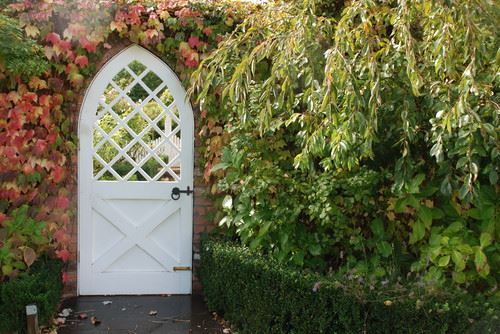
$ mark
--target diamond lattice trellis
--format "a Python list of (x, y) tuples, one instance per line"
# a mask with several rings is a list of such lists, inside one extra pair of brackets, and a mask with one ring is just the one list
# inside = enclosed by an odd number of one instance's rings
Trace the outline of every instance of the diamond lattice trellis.
[(116, 74), (107, 86), (100, 99), (96, 114), (98, 120), (94, 123), (93, 136), (93, 174), (95, 180), (108, 181), (179, 181), (181, 176), (181, 165), (180, 161), (181, 143), (180, 116), (174, 100), (165, 83), (157, 74), (150, 70), (143, 64), (134, 60)]

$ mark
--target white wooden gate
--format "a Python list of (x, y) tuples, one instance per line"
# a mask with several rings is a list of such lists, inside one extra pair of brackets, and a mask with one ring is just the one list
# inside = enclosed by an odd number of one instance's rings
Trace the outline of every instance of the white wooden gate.
[(158, 58), (141, 47), (134, 45), (125, 49), (109, 61), (98, 73), (87, 91), (81, 111), (79, 129), (79, 237), (78, 289), (80, 295), (121, 294), (191, 294), (192, 230), (192, 194), (181, 193), (177, 196), (171, 196), (174, 188), (184, 189), (193, 188), (193, 142), (194, 124), (192, 110), (180, 81), (172, 70)]

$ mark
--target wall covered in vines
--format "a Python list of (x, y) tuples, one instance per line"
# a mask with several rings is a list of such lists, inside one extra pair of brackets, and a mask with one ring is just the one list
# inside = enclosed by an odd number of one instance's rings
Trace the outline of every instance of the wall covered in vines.
[(89, 80), (93, 77), (102, 58), (109, 49), (136, 42), (157, 54), (175, 70), (181, 79), (186, 79), (208, 53), (217, 46), (227, 32), (232, 30), (238, 18), (252, 8), (243, 4), (229, 5), (219, 2), (189, 5), (187, 1), (63, 1), (59, 0), (27, 1), (1, 1), (0, 24), (0, 180), (0, 280), (15, 276), (29, 267), (40, 254), (47, 252), (65, 261), (76, 256), (70, 252), (71, 231), (75, 229), (77, 192), (77, 153), (78, 103)]

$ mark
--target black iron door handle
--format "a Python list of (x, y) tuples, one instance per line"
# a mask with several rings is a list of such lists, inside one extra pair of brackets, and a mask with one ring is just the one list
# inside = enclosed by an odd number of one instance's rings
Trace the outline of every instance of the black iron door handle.
[(187, 190), (181, 190), (177, 187), (172, 188), (171, 197), (173, 200), (177, 200), (180, 198), (180, 194), (183, 193), (187, 194), (188, 196), (193, 193), (194, 193), (194, 190), (191, 190), (189, 186), (188, 185)]

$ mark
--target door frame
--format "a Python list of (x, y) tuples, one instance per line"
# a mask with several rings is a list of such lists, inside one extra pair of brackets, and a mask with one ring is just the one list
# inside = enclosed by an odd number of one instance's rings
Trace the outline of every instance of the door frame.
[[(178, 111), (184, 113), (183, 120), (189, 123), (186, 125), (190, 128), (190, 132), (193, 136), (191, 143), (191, 147), (182, 147), (189, 151), (192, 156), (192, 165), (183, 167), (183, 171), (186, 171), (190, 180), (190, 184), (194, 186), (194, 167), (195, 163), (194, 158), (194, 114), (193, 110), (182, 83), (170, 66), (152, 52), (136, 44), (131, 44), (122, 49), (104, 62), (94, 76), (86, 88), (83, 98), (79, 107), (77, 134), (80, 139), (83, 133), (86, 129), (82, 129), (82, 120), (89, 111), (86, 107), (88, 99), (92, 98), (90, 93), (95, 83), (99, 80), (102, 73), (113, 61), (127, 52), (137, 49), (148, 54), (164, 65), (167, 70), (171, 73), (170, 80), (175, 80), (174, 85), (180, 89), (186, 97), (185, 102), (185, 107)], [(80, 295), (81, 279), (82, 271), (80, 265), (80, 249), (83, 242), (81, 230), (82, 226), (81, 222), (83, 197), (91, 195), (91, 187), (83, 185), (89, 180), (82, 175), (81, 165), (82, 159), (82, 154), (87, 153), (82, 149), (79, 139), (78, 146), (77, 173), (77, 235), (77, 261), (76, 265), (77, 269), (77, 295)], [(194, 194), (191, 203), (190, 218), (191, 241), (189, 246), (192, 260), (193, 244), (193, 228), (194, 220), (193, 214)], [(193, 273), (191, 270), (190, 279), (190, 284), (192, 283)]]

